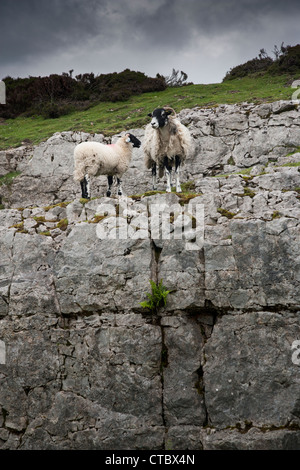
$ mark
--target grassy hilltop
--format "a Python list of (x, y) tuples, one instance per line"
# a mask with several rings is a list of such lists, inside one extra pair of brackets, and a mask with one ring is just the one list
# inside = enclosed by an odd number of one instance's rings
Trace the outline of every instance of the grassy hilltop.
[[(156, 107), (165, 106), (171, 106), (178, 112), (184, 108), (203, 107), (212, 107), (221, 104), (229, 104), (245, 102), (252, 103), (272, 102), (278, 100), (287, 100), (291, 98), (294, 91), (291, 87), (293, 80), (300, 77), (300, 59), (299, 46), (295, 46), (289, 50), (297, 53), (295, 66), (295, 58), (291, 69), (290, 62), (286, 65), (269, 59), (266, 70), (254, 71), (258, 64), (261, 68), (265, 59), (254, 59), (229, 71), (222, 83), (202, 85), (189, 84), (177, 87), (167, 87), (161, 91), (142, 92), (141, 94), (130, 96), (124, 100), (100, 101), (93, 103), (86, 109), (78, 109), (55, 118), (46, 117), (40, 114), (29, 115), (24, 113), (13, 119), (0, 119), (0, 149), (20, 146), (24, 142), (36, 144), (47, 139), (56, 132), (69, 131), (82, 131), (90, 133), (102, 133), (106, 135), (112, 135), (124, 130), (142, 127), (149, 122), (148, 114)], [(290, 56), (285, 54), (281, 59), (286, 61)]]
[(106, 135), (112, 135), (126, 129), (130, 129), (144, 126), (150, 120), (146, 115), (156, 107), (168, 105), (173, 107), (178, 112), (185, 108), (212, 106), (229, 103), (274, 101), (284, 99), (290, 99), (294, 90), (287, 83), (287, 75), (271, 77), (246, 77), (216, 84), (202, 85), (189, 85), (182, 87), (174, 87), (158, 92), (152, 92), (130, 97), (128, 101), (102, 102), (84, 111), (78, 111), (53, 119), (46, 119), (41, 116), (21, 117), (6, 120), (0, 124), (0, 149), (19, 146), (25, 141), (35, 144), (47, 139), (55, 132), (68, 131), (82, 131), (92, 133), (102, 133)]

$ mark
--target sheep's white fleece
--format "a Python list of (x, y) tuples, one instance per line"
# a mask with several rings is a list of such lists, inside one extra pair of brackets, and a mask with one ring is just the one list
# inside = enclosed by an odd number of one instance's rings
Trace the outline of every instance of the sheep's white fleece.
[(82, 181), (87, 173), (89, 176), (108, 175), (115, 175), (120, 178), (127, 170), (131, 161), (132, 151), (131, 146), (126, 141), (126, 136), (122, 136), (116, 143), (117, 144), (108, 145), (96, 142), (84, 142), (77, 145), (74, 151), (74, 174), (73, 176), (75, 181)]
[(143, 144), (144, 159), (146, 168), (151, 169), (154, 162), (159, 166), (159, 176), (163, 177), (163, 159), (166, 155), (170, 159), (176, 156), (180, 156), (181, 164), (184, 164), (185, 159), (190, 157), (193, 153), (194, 149), (194, 143), (189, 131), (177, 118), (170, 117), (167, 125), (162, 128), (153, 129), (150, 123), (145, 127), (145, 134)]

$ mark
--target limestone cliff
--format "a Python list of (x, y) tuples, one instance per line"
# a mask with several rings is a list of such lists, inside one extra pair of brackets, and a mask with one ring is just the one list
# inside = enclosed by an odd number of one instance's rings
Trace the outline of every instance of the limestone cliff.
[[(79, 199), (81, 190), (72, 180), (72, 151), (79, 140), (105, 140), (105, 136), (69, 133), (57, 134), (34, 149), (24, 148), (0, 152), (1, 175), (15, 170), (22, 172), (11, 184), (0, 186), (1, 203), (7, 208), (0, 211), (0, 449), (194, 449), (300, 449), (300, 347), (300, 255), (300, 166), (300, 114), (296, 102), (277, 102), (258, 106), (248, 104), (182, 111), (179, 116), (192, 132), (197, 148), (195, 158), (187, 163), (181, 179), (195, 192), (191, 195), (167, 194), (143, 195), (151, 186), (150, 174), (144, 168), (140, 150), (135, 150), (131, 167), (123, 179), (123, 187), (129, 198), (105, 198), (106, 178), (92, 180), (92, 200), (84, 204)], [(165, 307), (153, 314), (139, 305), (150, 290), (149, 279), (162, 280), (170, 293)], [(163, 217), (153, 220), (153, 211), (158, 203), (166, 217), (169, 237), (163, 237)], [(182, 237), (174, 238), (182, 213), (187, 214)], [(202, 208), (201, 221), (190, 215), (191, 206)], [(142, 140), (143, 129), (131, 131)]]

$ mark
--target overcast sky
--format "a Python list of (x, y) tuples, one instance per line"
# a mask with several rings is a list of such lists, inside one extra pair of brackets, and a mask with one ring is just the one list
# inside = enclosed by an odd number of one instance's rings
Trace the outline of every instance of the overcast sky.
[(127, 68), (155, 77), (157, 73), (168, 76), (174, 68), (188, 73), (188, 80), (197, 83), (212, 83), (221, 82), (227, 71), (231, 68), (257, 56), (262, 47), (271, 55), (275, 44), (295, 45), (300, 43), (300, 9), (299, 0), (96, 0), (0, 0), (0, 79), (9, 75), (13, 77), (42, 76), (74, 70), (73, 76), (81, 73), (94, 72), (96, 76), (101, 73), (119, 72)]

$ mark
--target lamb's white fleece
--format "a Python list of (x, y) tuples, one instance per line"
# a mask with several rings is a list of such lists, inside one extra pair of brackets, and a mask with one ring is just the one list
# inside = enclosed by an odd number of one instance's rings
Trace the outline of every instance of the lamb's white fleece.
[(111, 145), (95, 142), (84, 142), (77, 145), (74, 151), (74, 174), (73, 176), (75, 181), (82, 181), (86, 175), (92, 176), (105, 175), (115, 175), (120, 178), (127, 170), (131, 161), (132, 151), (131, 145), (126, 140), (126, 136), (122, 136), (116, 143)]

